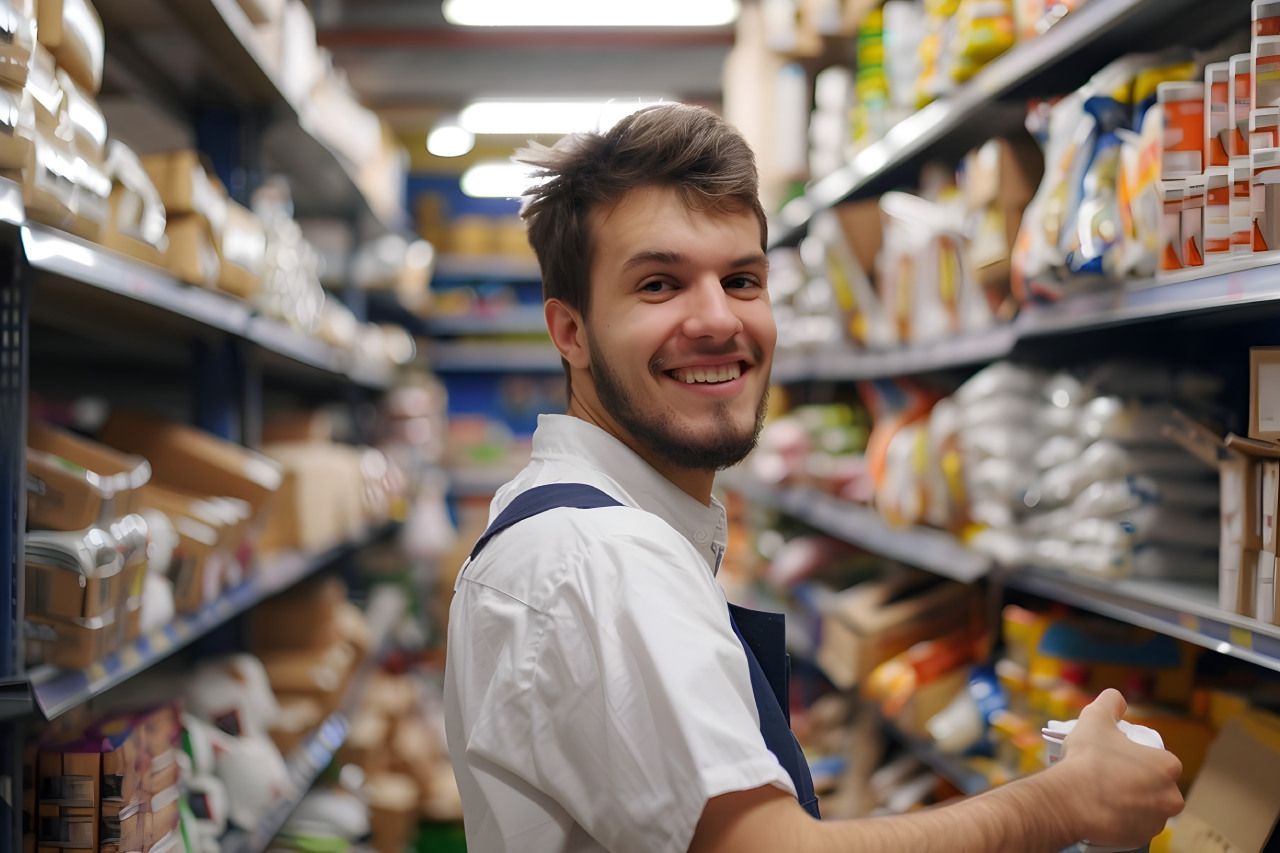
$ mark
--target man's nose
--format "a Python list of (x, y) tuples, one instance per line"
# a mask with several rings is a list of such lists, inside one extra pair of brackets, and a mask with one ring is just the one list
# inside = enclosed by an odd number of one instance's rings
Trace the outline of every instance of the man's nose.
[(743, 324), (735, 309), (734, 298), (726, 292), (720, 280), (712, 275), (699, 280), (691, 290), (688, 305), (688, 315), (683, 324), (683, 331), (688, 337), (696, 339), (709, 339), (719, 343), (729, 340), (742, 331)]

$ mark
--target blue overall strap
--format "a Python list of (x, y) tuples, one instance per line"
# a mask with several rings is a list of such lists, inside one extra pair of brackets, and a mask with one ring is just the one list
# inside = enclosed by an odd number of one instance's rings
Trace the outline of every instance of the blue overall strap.
[(518, 495), (498, 516), (489, 526), (479, 539), (469, 555), (473, 561), (492, 537), (519, 522), (540, 514), (548, 510), (562, 507), (584, 509), (618, 506), (622, 504), (597, 488), (581, 484), (562, 484), (558, 483), (534, 487)]
[(730, 604), (729, 611), (731, 624), (746, 654), (753, 694), (760, 719), (760, 726), (766, 745), (789, 775), (795, 787), (799, 804), (815, 818), (820, 818), (818, 802), (807, 761), (790, 727), (789, 712), (789, 657), (785, 650), (785, 618), (782, 614), (751, 610)]
[[(788, 707), (789, 660), (785, 651), (783, 615), (749, 610), (729, 604), (730, 622), (747, 658), (753, 694), (765, 743), (791, 778), (796, 789), (800, 804), (814, 817), (819, 817), (817, 801), (808, 765), (790, 729)], [(470, 555), (472, 561), (495, 535), (520, 522), (549, 510), (563, 507), (585, 509), (623, 505), (602, 491), (588, 485), (559, 483), (535, 487), (517, 496), (492, 522), (477, 542)]]

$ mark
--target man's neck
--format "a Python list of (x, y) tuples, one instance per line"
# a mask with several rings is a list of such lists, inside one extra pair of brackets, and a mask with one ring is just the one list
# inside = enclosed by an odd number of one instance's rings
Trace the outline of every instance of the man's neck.
[(714, 472), (700, 469), (688, 469), (672, 465), (669, 461), (644, 446), (607, 416), (600, 408), (582, 400), (578, 395), (573, 395), (567, 408), (566, 414), (578, 418), (603, 430), (619, 440), (661, 475), (687, 494), (708, 507), (711, 503), (712, 486), (714, 482)]

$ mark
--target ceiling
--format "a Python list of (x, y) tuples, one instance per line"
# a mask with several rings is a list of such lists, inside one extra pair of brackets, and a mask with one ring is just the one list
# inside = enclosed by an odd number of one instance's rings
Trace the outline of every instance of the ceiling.
[[(363, 102), (381, 113), (402, 138), (419, 170), (452, 171), (522, 140), (484, 139), (471, 157), (442, 160), (426, 154), (423, 139), (433, 121), (478, 97), (593, 97), (662, 96), (689, 102), (716, 104), (720, 103), (722, 68), (733, 39), (733, 27), (690, 30), (650, 29), (641, 30), (546, 28), (517, 29), (453, 27), (443, 19), (440, 0), (315, 0), (312, 4), (320, 44), (330, 50)], [(640, 0), (597, 0), (601, 2), (644, 2)]]

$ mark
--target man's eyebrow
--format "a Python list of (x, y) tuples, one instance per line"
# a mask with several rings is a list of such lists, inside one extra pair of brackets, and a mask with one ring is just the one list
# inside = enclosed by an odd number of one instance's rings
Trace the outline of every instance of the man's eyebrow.
[[(669, 265), (679, 265), (687, 260), (686, 256), (678, 252), (659, 250), (649, 250), (639, 252), (631, 256), (623, 265), (623, 271), (639, 266), (650, 263)], [(734, 260), (730, 263), (730, 267), (768, 266), (768, 260), (766, 255), (762, 253), (754, 253)]]
[(686, 260), (685, 256), (678, 252), (658, 250), (648, 250), (639, 252), (631, 256), (623, 265), (623, 270), (628, 270), (635, 267), (650, 263), (670, 265), (678, 265)]

